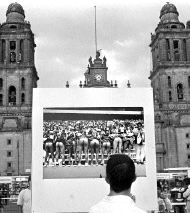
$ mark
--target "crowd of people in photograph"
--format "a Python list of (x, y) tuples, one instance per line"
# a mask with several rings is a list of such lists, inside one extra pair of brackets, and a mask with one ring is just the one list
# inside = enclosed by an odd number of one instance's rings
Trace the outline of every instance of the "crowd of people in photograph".
[(50, 159), (51, 161), (51, 165), (93, 165), (93, 164), (97, 165), (101, 164), (102, 165), (106, 163), (106, 159), (108, 159), (111, 154), (122, 153), (131, 154), (134, 149), (135, 151), (135, 156), (132, 157), (136, 163), (144, 164), (145, 160), (145, 152), (144, 148), (145, 142), (144, 129), (144, 125), (142, 120), (120, 120), (117, 119), (108, 121), (102, 120), (85, 120), (51, 121), (43, 121), (43, 138), (44, 160), (44, 166), (50, 165)]

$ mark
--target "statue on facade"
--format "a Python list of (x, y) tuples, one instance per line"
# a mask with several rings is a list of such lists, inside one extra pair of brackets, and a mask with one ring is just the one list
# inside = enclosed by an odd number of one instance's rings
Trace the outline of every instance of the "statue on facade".
[(96, 59), (99, 59), (100, 57), (100, 50), (97, 50), (96, 53)]
[(90, 55), (89, 62), (91, 68), (92, 66), (92, 57)]
[(106, 65), (107, 60), (105, 56), (103, 58), (103, 63), (105, 67)]

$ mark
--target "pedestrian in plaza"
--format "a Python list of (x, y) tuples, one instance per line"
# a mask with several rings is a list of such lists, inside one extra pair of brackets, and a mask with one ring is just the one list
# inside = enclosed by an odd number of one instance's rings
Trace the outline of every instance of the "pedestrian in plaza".
[(0, 192), (0, 213), (4, 213), (4, 206), (2, 200), (2, 192)]
[(183, 194), (183, 196), (186, 200), (186, 213), (190, 213), (190, 178), (186, 178), (188, 179), (185, 179), (185, 184), (187, 187)]
[(158, 183), (157, 185), (157, 195), (158, 207), (159, 213), (164, 213), (168, 212), (167, 213), (171, 212), (172, 208), (172, 206), (171, 202), (168, 197), (167, 194), (166, 195), (163, 191), (162, 193), (161, 187)]
[(142, 210), (136, 206), (131, 193), (131, 187), (132, 183), (136, 180), (135, 167), (133, 160), (128, 156), (124, 154), (113, 154), (115, 155), (111, 155), (107, 163), (106, 170), (106, 181), (110, 186), (110, 191), (108, 195), (90, 209), (90, 213), (140, 213), (144, 213), (146, 212)]
[(176, 179), (176, 184), (175, 189), (174, 187), (171, 191), (171, 198), (173, 201), (173, 205), (174, 213), (184, 213), (185, 211), (183, 203), (184, 203), (184, 199), (183, 194), (185, 190), (185, 187), (184, 189), (183, 184), (181, 180)]
[(29, 175), (28, 182), (28, 188), (25, 189), (20, 192), (18, 197), (17, 204), (19, 208), (19, 213), (31, 213), (31, 178)]

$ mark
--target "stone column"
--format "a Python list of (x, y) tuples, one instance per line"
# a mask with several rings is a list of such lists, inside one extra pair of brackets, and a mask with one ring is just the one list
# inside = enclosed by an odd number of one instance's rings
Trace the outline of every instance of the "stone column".
[(6, 63), (10, 63), (10, 50), (9, 52), (10, 47), (9, 40), (5, 40), (6, 44), (5, 42), (5, 57)]
[(28, 63), (29, 61), (29, 50), (28, 52), (29, 48), (29, 40), (28, 39), (24, 39), (24, 52), (23, 50), (24, 54), (24, 63)]

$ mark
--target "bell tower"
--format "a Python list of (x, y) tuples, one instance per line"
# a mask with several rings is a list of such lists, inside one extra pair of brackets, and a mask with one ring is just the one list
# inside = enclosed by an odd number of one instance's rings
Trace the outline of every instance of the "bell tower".
[(172, 167), (189, 166), (190, 160), (190, 22), (188, 21), (186, 25), (179, 21), (179, 14), (175, 5), (168, 2), (162, 7), (160, 14), (160, 20), (154, 34), (151, 34), (151, 44), (150, 44), (152, 55), (153, 69), (150, 74), (151, 85), (153, 89), (154, 96), (155, 118), (155, 125), (157, 160), (158, 171), (164, 168)]
[(100, 53), (98, 50), (96, 53), (96, 57), (93, 62), (92, 59), (92, 57), (89, 58), (89, 62), (87, 70), (84, 75), (85, 75), (85, 86), (88, 87), (110, 87), (110, 84), (108, 80), (107, 79), (107, 72), (108, 68), (106, 64), (107, 59), (106, 59), (105, 55), (102, 60), (100, 57)]
[(32, 143), (31, 128), (32, 102), (32, 91), (37, 85), (38, 75), (35, 67), (34, 54), (36, 45), (34, 41), (34, 35), (31, 29), (31, 26), (29, 22), (25, 20), (25, 13), (22, 6), (16, 2), (9, 5), (6, 14), (6, 21), (0, 25), (0, 153), (1, 157), (0, 168), (0, 175), (16, 175), (24, 174), (30, 170), (31, 162), (31, 147)]

